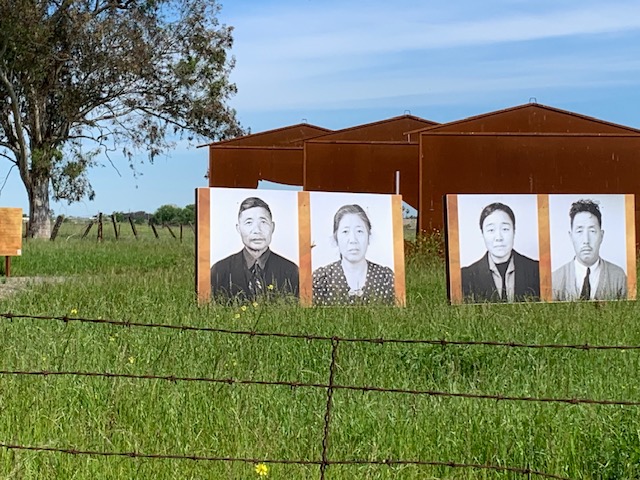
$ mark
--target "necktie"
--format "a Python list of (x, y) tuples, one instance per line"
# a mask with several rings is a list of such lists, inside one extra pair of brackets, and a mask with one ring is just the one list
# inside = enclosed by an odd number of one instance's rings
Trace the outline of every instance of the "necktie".
[(264, 285), (262, 277), (262, 270), (256, 261), (256, 263), (250, 269), (251, 274), (251, 278), (249, 283), (249, 287), (251, 291), (254, 296), (263, 293), (264, 289)]
[(590, 299), (591, 289), (589, 275), (590, 277), (590, 268), (587, 268), (587, 270), (586, 274), (584, 278), (583, 284), (580, 296), (581, 301), (582, 300), (588, 300)]

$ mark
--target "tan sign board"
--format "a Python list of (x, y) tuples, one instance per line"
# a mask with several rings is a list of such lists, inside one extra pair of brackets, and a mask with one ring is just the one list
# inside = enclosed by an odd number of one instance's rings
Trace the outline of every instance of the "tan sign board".
[(589, 300), (636, 300), (635, 207), (634, 194), (460, 194), (446, 196), (448, 275), (449, 300), (454, 304), (462, 303), (543, 301), (547, 302)]
[(0, 256), (20, 256), (22, 244), (22, 208), (4, 208), (0, 207)]
[(402, 224), (402, 196), (392, 195), (227, 188), (197, 188), (196, 193), (197, 221), (196, 263), (196, 291), (200, 302), (212, 300), (258, 300), (285, 294), (290, 298), (297, 297), (302, 306), (382, 304), (403, 306), (405, 302), (404, 246)]

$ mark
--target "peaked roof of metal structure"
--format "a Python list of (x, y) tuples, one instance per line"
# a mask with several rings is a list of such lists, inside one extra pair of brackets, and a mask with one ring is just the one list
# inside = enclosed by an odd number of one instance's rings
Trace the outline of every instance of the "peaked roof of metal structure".
[(407, 141), (407, 132), (411, 130), (432, 127), (440, 124), (436, 122), (412, 115), (408, 114), (404, 114), (386, 119), (368, 123), (353, 126), (333, 131), (314, 138), (311, 140), (324, 141)]
[(201, 146), (230, 146), (249, 147), (253, 146), (264, 147), (273, 147), (284, 146), (289, 147), (302, 146), (305, 140), (321, 135), (332, 132), (332, 130), (322, 127), (306, 123), (300, 123), (293, 125), (287, 126), (265, 131), (246, 135), (227, 140), (209, 143)]
[(484, 132), (507, 133), (525, 133), (529, 132), (544, 133), (625, 133), (640, 134), (640, 130), (569, 111), (536, 103), (529, 103), (478, 115), (434, 126), (407, 132), (411, 134), (418, 134), (424, 132)]

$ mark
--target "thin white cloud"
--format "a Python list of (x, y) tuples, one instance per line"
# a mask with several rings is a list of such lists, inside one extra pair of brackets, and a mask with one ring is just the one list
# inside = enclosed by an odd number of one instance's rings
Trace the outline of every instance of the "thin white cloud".
[(484, 45), (582, 35), (589, 35), (640, 30), (640, 2), (603, 2), (599, 4), (575, 6), (569, 10), (559, 1), (555, 9), (537, 13), (504, 13), (491, 17), (474, 19), (461, 17), (452, 21), (439, 21), (434, 11), (435, 6), (429, 3), (404, 10), (396, 8), (364, 9), (358, 4), (355, 9), (352, 2), (347, 2), (337, 9), (301, 8), (284, 12), (279, 11), (260, 17), (237, 17), (236, 22), (236, 52), (240, 60), (245, 55), (266, 61), (282, 61), (318, 59), (336, 56), (375, 55), (402, 51)]
[(385, 108), (397, 111), (413, 110), (419, 105), (461, 105), (467, 102), (477, 103), (482, 98), (506, 99), (521, 98), (520, 103), (543, 92), (559, 96), (583, 89), (614, 89), (637, 83), (640, 73), (640, 2), (621, 0), (606, 2), (598, 0), (490, 0), (480, 3), (473, 1), (398, 0), (391, 5), (384, 0), (256, 1), (251, 6), (222, 19), (235, 27), (235, 55), (238, 63), (232, 75), (240, 93), (231, 101), (243, 118), (251, 118), (252, 113), (291, 111), (295, 112)]

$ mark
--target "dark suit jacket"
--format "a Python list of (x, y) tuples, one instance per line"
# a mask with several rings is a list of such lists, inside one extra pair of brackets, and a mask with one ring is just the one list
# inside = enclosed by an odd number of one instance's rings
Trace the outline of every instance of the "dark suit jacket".
[[(479, 261), (461, 269), (462, 288), (464, 301), (470, 303), (487, 301), (494, 302), (500, 302), (500, 294), (497, 290), (489, 266), (488, 251)], [(534, 300), (539, 300), (540, 292), (539, 262), (522, 255), (513, 250), (515, 284), (514, 293), (515, 301)]]
[[(239, 252), (217, 262), (211, 267), (211, 289), (213, 297), (222, 296), (232, 299), (237, 298), (241, 300), (254, 297), (249, 289), (250, 273), (246, 266), (243, 251)], [(284, 294), (299, 296), (299, 275), (298, 268), (294, 263), (271, 251), (264, 268), (264, 277), (266, 290), (264, 294), (280, 296)]]

